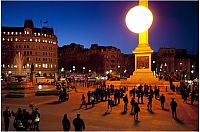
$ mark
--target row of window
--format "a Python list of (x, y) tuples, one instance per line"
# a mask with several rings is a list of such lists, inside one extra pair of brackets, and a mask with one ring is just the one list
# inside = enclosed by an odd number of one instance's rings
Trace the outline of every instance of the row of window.
[[(6, 34), (9, 35), (19, 35), (17, 34), (22, 35), (22, 32), (2, 32), (5, 36)], [(41, 36), (48, 37), (52, 37), (52, 35), (45, 34), (41, 33), (36, 33), (35, 31), (34, 36)], [(30, 34), (30, 32), (28, 31), (24, 31), (24, 34)]]
[(52, 62), (52, 58), (47, 59), (49, 58), (42, 58), (44, 59), (40, 58), (36, 58), (36, 61), (43, 61), (41, 60), (46, 61)]
[[(25, 46), (20, 45), (16, 45), (16, 48), (30, 48), (29, 45), (23, 45)], [(52, 50), (54, 48), (50, 47), (48, 48), (47, 46), (43, 46), (43, 49), (47, 49)], [(40, 49), (40, 46), (36, 46), (36, 49)], [(36, 54), (37, 56), (37, 51)], [(43, 55), (44, 55), (44, 54), (43, 53)]]
[[(53, 64), (35, 64), (34, 67), (36, 68), (56, 68), (57, 66), (58, 65), (54, 65), (54, 67), (53, 66)], [(0, 66), (3, 68), (17, 68), (17, 65), (12, 64), (10, 65), (6, 65), (4, 64)], [(31, 68), (31, 64), (26, 64), (22, 66), (24, 67), (22, 68)]]
[[(34, 42), (40, 42), (52, 44), (56, 44), (56, 42), (45, 40), (35, 39)], [(2, 41), (14, 41), (18, 42), (22, 40), (21, 39), (15, 38), (10, 38), (4, 39), (6, 38), (2, 38)], [(33, 42), (33, 39), (29, 38), (31, 39), (25, 39), (22, 41), (27, 42), (25, 41), (29, 42)]]

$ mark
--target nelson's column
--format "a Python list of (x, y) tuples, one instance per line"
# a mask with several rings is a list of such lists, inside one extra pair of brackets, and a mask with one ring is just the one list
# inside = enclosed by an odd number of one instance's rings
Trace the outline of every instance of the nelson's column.
[(139, 43), (137, 47), (131, 52), (134, 54), (135, 54), (135, 70), (131, 76), (127, 80), (127, 84), (131, 85), (131, 84), (135, 85), (136, 84), (146, 84), (163, 85), (164, 83), (164, 81), (160, 81), (154, 76), (152, 71), (151, 70), (151, 55), (153, 52), (153, 51), (150, 46), (148, 40), (148, 27), (149, 29), (153, 21), (153, 16), (151, 12), (148, 8), (148, 1), (146, 0), (139, 0), (139, 6), (134, 7), (131, 9), (129, 11), (126, 16), (126, 24), (127, 26), (131, 31), (135, 33), (139, 33)]

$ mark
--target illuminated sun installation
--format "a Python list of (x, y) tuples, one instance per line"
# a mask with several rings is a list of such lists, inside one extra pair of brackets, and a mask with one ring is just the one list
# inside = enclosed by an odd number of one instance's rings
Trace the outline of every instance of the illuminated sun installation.
[(149, 29), (153, 21), (153, 15), (152, 13), (147, 7), (139, 5), (140, 6), (136, 6), (130, 9), (127, 14), (125, 19), (127, 27), (129, 28), (129, 30), (135, 33), (140, 33), (144, 32)]

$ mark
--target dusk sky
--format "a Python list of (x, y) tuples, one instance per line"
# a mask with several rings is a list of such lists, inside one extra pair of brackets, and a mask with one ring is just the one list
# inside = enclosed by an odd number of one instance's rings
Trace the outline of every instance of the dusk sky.
[[(22, 1), (20, 2), (2, 2), (1, 14), (2, 18), (1, 22), (2, 26), (12, 26), (23, 27), (24, 21), (26, 19), (32, 19), (35, 27), (49, 26), (53, 28), (58, 39), (59, 47), (65, 44), (76, 43), (81, 44), (88, 48), (94, 43), (107, 46), (114, 46), (120, 49), (124, 53), (131, 54), (133, 49), (138, 45), (138, 34), (133, 33), (126, 27), (125, 20), (126, 14), (130, 8), (139, 3), (135, 1), (131, 2), (124, 1), (112, 2), (101, 1), (99, 2), (85, 2), (81, 1), (77, 2), (69, 2), (65, 1), (59, 2), (42, 2), (38, 1), (34, 2), (28, 2)], [(185, 2), (181, 1), (176, 2), (172, 1), (166, 2), (155, 2), (149, 1), (149, 7), (154, 16), (154, 20), (149, 32), (149, 42), (152, 49), (157, 52), (160, 47), (167, 47), (186, 48), (190, 52), (197, 53), (199, 48), (198, 46), (199, 42), (198, 40), (199, 34), (198, 30), (199, 21), (198, 19), (199, 15), (198, 11), (199, 5), (198, 1)], [(48, 20), (48, 23), (43, 25), (39, 22)]]

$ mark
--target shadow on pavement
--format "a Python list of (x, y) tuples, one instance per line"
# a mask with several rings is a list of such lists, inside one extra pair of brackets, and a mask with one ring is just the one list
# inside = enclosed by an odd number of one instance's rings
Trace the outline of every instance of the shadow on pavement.
[(101, 116), (105, 116), (109, 114), (111, 113), (107, 111)]
[(165, 108), (161, 110), (165, 111), (169, 111), (169, 109)]
[(73, 110), (74, 111), (81, 109), (80, 107)]
[(48, 104), (59, 104), (64, 102), (58, 101), (55, 101), (47, 103)]
[(92, 106), (88, 107), (83, 110), (87, 110), (93, 108)]
[(120, 114), (124, 115), (128, 112), (124, 111), (120, 113)]
[(177, 119), (174, 120), (181, 125), (182, 125), (186, 124), (181, 120), (177, 118)]
[(132, 113), (131, 111), (130, 115), (134, 115), (133, 111)]
[(153, 111), (148, 110), (150, 112), (148, 113), (155, 114)]
[(141, 122), (139, 120), (135, 120), (134, 122), (134, 126), (136, 126)]

